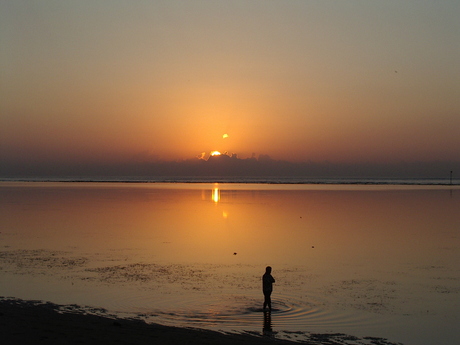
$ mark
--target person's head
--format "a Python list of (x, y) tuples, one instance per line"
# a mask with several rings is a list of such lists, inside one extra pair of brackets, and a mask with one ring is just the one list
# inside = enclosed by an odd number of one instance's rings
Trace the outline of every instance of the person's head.
[(266, 269), (266, 273), (270, 274), (272, 270), (273, 269), (269, 266), (267, 266)]

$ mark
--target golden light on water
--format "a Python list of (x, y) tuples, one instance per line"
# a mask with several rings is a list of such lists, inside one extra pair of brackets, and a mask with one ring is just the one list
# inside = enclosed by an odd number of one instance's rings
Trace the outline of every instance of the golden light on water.
[[(376, 317), (359, 325), (364, 331), (387, 337), (397, 334), (409, 334), (396, 323), (403, 318), (415, 326), (411, 328), (416, 344), (422, 326), (428, 333), (435, 332), (432, 343), (441, 338), (453, 345), (458, 332), (455, 324), (444, 321), (458, 316), (457, 299), (458, 283), (451, 279), (459, 272), (456, 264), (458, 244), (452, 237), (459, 225), (458, 207), (460, 195), (454, 187), (439, 187), (399, 186), (380, 188), (373, 186), (243, 185), (221, 183), (205, 184), (144, 184), (110, 185), (98, 183), (80, 186), (73, 183), (22, 185), (12, 186), (3, 181), (0, 185), (0, 224), (12, 236), (2, 236), (2, 245), (18, 249), (2, 259), (17, 262), (32, 255), (37, 262), (23, 275), (24, 268), (8, 273), (8, 284), (0, 284), (0, 295), (9, 296), (20, 290), (44, 300), (56, 298), (56, 291), (67, 300), (75, 298), (83, 304), (95, 304), (108, 309), (120, 307), (114, 301), (119, 293), (132, 297), (121, 312), (145, 308), (160, 308), (176, 313), (192, 313), (196, 306), (209, 311), (209, 321), (220, 323), (212, 315), (214, 309), (206, 307), (210, 302), (223, 309), (228, 303), (219, 304), (222, 284), (229, 293), (236, 291), (245, 299), (232, 301), (243, 308), (253, 295), (252, 287), (260, 278), (255, 279), (268, 262), (274, 267), (279, 286), (275, 292), (282, 297), (287, 282), (292, 293), (288, 302), (305, 311), (331, 305), (323, 310), (328, 316), (320, 321), (333, 328), (335, 324), (329, 317), (351, 305), (346, 314), (340, 314), (338, 328), (342, 327), (344, 321), (361, 320), (363, 315)], [(77, 290), (68, 288), (68, 282), (54, 280), (61, 272), (72, 279), (82, 279), (82, 270), (78, 267), (54, 267), (48, 270), (43, 280), (34, 278), (55, 250), (69, 253), (62, 260), (74, 257), (88, 257), (88, 266), (106, 269), (107, 261), (128, 261), (120, 267), (111, 267), (110, 273), (116, 280), (117, 288), (108, 288), (108, 294), (100, 294), (100, 282), (84, 284), (90, 296), (85, 300)], [(187, 270), (202, 270), (204, 279), (191, 281), (200, 287), (199, 293), (188, 288), (189, 277), (183, 277), (183, 269), (168, 271), (179, 264)], [(146, 281), (144, 275), (158, 270), (158, 257), (167, 273)], [(381, 310), (396, 310), (394, 323), (383, 322)], [(132, 289), (133, 281), (140, 286), (155, 284), (156, 295), (145, 289)], [(308, 332), (308, 319), (292, 322), (293, 327), (306, 323), (299, 331)], [(324, 282), (339, 293), (331, 297), (324, 293)], [(238, 314), (228, 327), (237, 327), (242, 320)], [(299, 276), (321, 278), (308, 280), (308, 285), (298, 281)], [(358, 303), (354, 297), (357, 293), (367, 295), (366, 300)], [(26, 286), (24, 278), (36, 281), (39, 286)], [(191, 309), (183, 305), (183, 299), (194, 300)], [(233, 283), (227, 278), (236, 274), (239, 280)], [(349, 282), (353, 283), (354, 294), (348, 293)], [(169, 317), (168, 322), (184, 322)], [(433, 269), (433, 261), (439, 265), (439, 270)], [(89, 272), (87, 276), (91, 278), (98, 272)], [(296, 267), (291, 273), (284, 267)], [(59, 231), (71, 224), (69, 231)], [(429, 301), (426, 307), (418, 301)], [(304, 301), (301, 296), (314, 296)]]
[(216, 203), (220, 201), (220, 192), (219, 188), (215, 187), (214, 189), (213, 187), (212, 194), (212, 200)]
[[(212, 189), (211, 196), (212, 201), (216, 204), (221, 200), (220, 188), (219, 190), (217, 183), (216, 186)], [(227, 219), (228, 217), (228, 213), (227, 211), (223, 211), (222, 214), (223, 219)]]

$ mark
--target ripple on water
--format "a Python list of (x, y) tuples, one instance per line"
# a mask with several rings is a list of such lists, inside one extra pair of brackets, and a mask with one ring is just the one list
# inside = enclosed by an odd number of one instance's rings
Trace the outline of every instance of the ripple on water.
[[(127, 313), (150, 322), (181, 326), (211, 328), (223, 330), (238, 330), (259, 329), (264, 321), (264, 313), (261, 296), (254, 293), (246, 295), (235, 294), (195, 293), (164, 294), (160, 296), (153, 291), (149, 293), (140, 290), (136, 293), (130, 293), (112, 297), (109, 309), (122, 313)], [(375, 320), (351, 312), (328, 310), (324, 302), (310, 297), (307, 301), (288, 295), (278, 295), (272, 299), (272, 309), (270, 313), (270, 322), (272, 327), (278, 330), (307, 331), (314, 329), (338, 329), (350, 326), (357, 327), (371, 324), (375, 324)]]

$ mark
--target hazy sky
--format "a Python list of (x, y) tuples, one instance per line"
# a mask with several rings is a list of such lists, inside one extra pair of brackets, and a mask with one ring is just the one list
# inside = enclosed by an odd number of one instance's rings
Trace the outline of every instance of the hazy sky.
[(170, 160), (191, 158), (215, 150), (237, 154), (241, 158), (262, 154), (290, 161), (372, 162), (460, 160), (460, 0), (315, 1), (287, 0), (117, 1), (46, 1), (0, 0), (0, 157), (3, 163), (27, 161), (112, 161), (161, 159)]

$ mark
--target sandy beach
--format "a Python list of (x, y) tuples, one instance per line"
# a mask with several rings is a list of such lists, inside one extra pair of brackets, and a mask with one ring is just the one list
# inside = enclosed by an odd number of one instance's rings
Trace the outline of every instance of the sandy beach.
[[(305, 341), (305, 333), (301, 341), (276, 338), (275, 334), (268, 335), (253, 333), (224, 333), (194, 328), (184, 328), (152, 324), (148, 324), (141, 320), (119, 318), (112, 316), (104, 316), (88, 313), (89, 309), (73, 305), (63, 306), (48, 302), (32, 301), (1, 297), (0, 302), (0, 331), (2, 335), (2, 344), (101, 344), (218, 344), (222, 345), (231, 344), (285, 344), (334, 345), (362, 344), (391, 345), (400, 345), (389, 342), (385, 339), (372, 337), (358, 338), (344, 334), (335, 333), (329, 334), (309, 334), (309, 339)], [(294, 339), (297, 334), (292, 334)]]
[(108, 317), (86, 314), (76, 306), (70, 306), (73, 312), (63, 312), (59, 305), (35, 301), (27, 301), (16, 299), (5, 299), (0, 301), (0, 329), (3, 344), (124, 344), (258, 344), (291, 344), (295, 342), (248, 334), (226, 334), (207, 330), (172, 327), (155, 324), (148, 324), (142, 321)]

